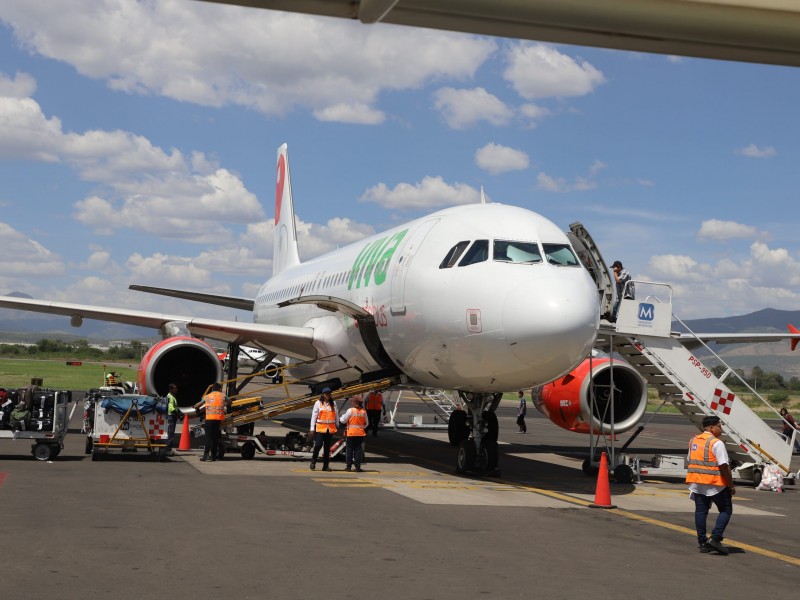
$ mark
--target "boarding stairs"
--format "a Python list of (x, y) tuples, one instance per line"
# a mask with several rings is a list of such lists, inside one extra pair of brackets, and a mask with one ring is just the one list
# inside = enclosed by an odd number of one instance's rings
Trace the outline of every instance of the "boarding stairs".
[[(792, 448), (777, 431), (772, 428), (722, 382), (734, 371), (714, 354), (726, 370), (719, 378), (694, 355), (671, 329), (673, 317), (670, 287), (664, 284), (636, 282), (637, 299), (622, 299), (616, 324), (601, 325), (599, 337), (608, 339), (614, 351), (621, 355), (658, 391), (659, 397), (668, 401), (682, 413), (701, 431), (703, 418), (708, 415), (718, 416), (723, 426), (722, 438), (732, 462), (739, 469), (755, 468), (760, 472), (764, 464), (775, 464), (786, 474), (791, 474), (790, 467)], [(644, 291), (653, 291), (658, 294), (645, 295)], [(695, 346), (705, 345), (698, 339)]]
[[(388, 427), (400, 428), (447, 429), (450, 415), (456, 410), (462, 409), (461, 405), (455, 400), (452, 394), (444, 390), (427, 388), (421, 389), (397, 389), (392, 409), (390, 410)], [(433, 423), (425, 423), (421, 415), (412, 415), (410, 424), (397, 421), (398, 408), (403, 394), (412, 394), (426, 405), (434, 414)], [(391, 397), (387, 400), (387, 404), (392, 404)]]

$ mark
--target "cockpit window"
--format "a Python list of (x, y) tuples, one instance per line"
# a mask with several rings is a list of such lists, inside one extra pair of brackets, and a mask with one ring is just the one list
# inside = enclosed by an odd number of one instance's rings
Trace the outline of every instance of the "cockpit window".
[(516, 263), (525, 263), (529, 264), (542, 262), (542, 256), (537, 242), (528, 242), (501, 240), (495, 240), (493, 244), (493, 260)]
[(574, 253), (568, 244), (550, 244), (544, 243), (543, 247), (548, 263), (563, 266), (578, 266), (579, 262)]
[(461, 261), (460, 261), (458, 266), (461, 267), (485, 261), (488, 259), (489, 244), (488, 240), (476, 240), (468, 250)]
[(455, 265), (470, 242), (468, 241), (461, 241), (451, 248), (442, 262), (439, 267), (441, 269), (450, 268)]

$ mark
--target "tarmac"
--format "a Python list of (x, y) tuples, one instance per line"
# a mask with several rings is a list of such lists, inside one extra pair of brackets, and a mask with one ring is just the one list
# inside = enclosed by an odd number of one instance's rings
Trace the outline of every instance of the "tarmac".
[[(447, 443), (447, 432), (417, 429), (385, 430), (367, 438), (367, 460), (363, 473), (345, 472), (343, 461), (333, 461), (333, 472), (310, 471), (308, 461), (260, 455), (249, 461), (230, 451), (220, 462), (199, 462), (201, 451), (196, 448), (159, 463), (143, 453), (117, 453), (95, 462), (85, 452), (85, 436), (80, 434), (81, 405), (76, 409), (62, 455), (49, 462), (34, 461), (27, 441), (4, 441), (0, 446), (0, 503), (2, 510), (3, 559), (0, 574), (4, 598), (136, 598), (156, 596), (198, 600), (224, 598), (380, 598), (384, 599), (543, 598), (552, 599), (685, 598), (693, 593), (743, 599), (763, 596), (795, 597), (800, 581), (800, 486), (787, 486), (784, 493), (759, 491), (739, 484), (725, 543), (732, 549), (728, 557), (697, 552), (693, 521), (693, 505), (680, 479), (647, 479), (641, 484), (609, 484), (614, 509), (589, 508), (597, 494), (597, 479), (584, 474), (580, 466), (588, 453), (588, 438), (564, 431), (530, 410), (527, 435), (516, 434), (514, 407), (506, 403), (499, 408), (501, 477), (458, 476), (455, 472), (455, 449)], [(657, 416), (630, 449), (643, 457), (656, 453), (683, 453), (694, 430), (681, 416)], [(255, 426), (270, 435), (307, 429), (309, 410)], [(409, 422), (415, 413), (431, 423), (433, 416), (420, 402), (404, 401), (397, 421)]]

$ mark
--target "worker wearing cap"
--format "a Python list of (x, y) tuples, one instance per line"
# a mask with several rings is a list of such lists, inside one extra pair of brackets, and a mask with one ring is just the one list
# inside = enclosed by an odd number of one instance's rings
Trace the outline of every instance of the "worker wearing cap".
[(314, 471), (321, 447), (323, 451), (323, 471), (330, 471), (329, 463), (330, 459), (330, 448), (333, 435), (337, 430), (338, 415), (336, 406), (331, 394), (331, 388), (324, 387), (320, 397), (315, 403), (312, 412), (310, 431), (314, 436), (314, 446), (310, 469)]
[(225, 418), (226, 408), (230, 408), (230, 401), (226, 395), (221, 392), (221, 383), (215, 382), (212, 386), (210, 393), (206, 395), (193, 407), (198, 410), (205, 409), (205, 435), (206, 439), (204, 453), (200, 460), (205, 461), (209, 460), (213, 462), (217, 459), (219, 447), (219, 439), (221, 432), (221, 425)]
[[(719, 416), (705, 416), (702, 423), (704, 431), (693, 438), (690, 443), (688, 457), (688, 471), (685, 483), (689, 483), (690, 497), (695, 503), (695, 524), (700, 552), (715, 551), (722, 555), (726, 555), (730, 552), (722, 543), (724, 532), (733, 512), (732, 497), (735, 493), (735, 487), (729, 463), (729, 458), (724, 444), (720, 438), (722, 427)], [(706, 536), (706, 520), (712, 503), (716, 505), (719, 513), (710, 539)]]
[(340, 418), (340, 422), (346, 425), (346, 471), (351, 471), (354, 463), (356, 472), (362, 472), (361, 466), (363, 451), (363, 443), (366, 435), (367, 419), (367, 412), (363, 407), (363, 400), (361, 396), (356, 396), (352, 398), (353, 406), (344, 413)]

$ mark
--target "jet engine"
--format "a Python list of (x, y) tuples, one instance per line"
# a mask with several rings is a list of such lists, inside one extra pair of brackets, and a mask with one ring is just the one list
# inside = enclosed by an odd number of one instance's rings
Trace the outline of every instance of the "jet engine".
[[(541, 387), (534, 401), (536, 408), (560, 427), (578, 433), (588, 434), (591, 427), (594, 434), (610, 434), (613, 428), (614, 433), (622, 433), (637, 425), (645, 412), (647, 403), (647, 386), (643, 378), (628, 363), (616, 359), (612, 362), (607, 356), (588, 359), (567, 375)], [(594, 407), (592, 412), (591, 396), (594, 389)], [(612, 399), (612, 379), (613, 383), (613, 404)]]
[(166, 339), (151, 347), (140, 362), (137, 375), (137, 381), (140, 394), (153, 394), (164, 396), (168, 393), (169, 383), (175, 383), (178, 387), (177, 399), (180, 407), (189, 407), (198, 402), (210, 384), (222, 380), (222, 364), (216, 351), (202, 340), (187, 336), (179, 336)]

